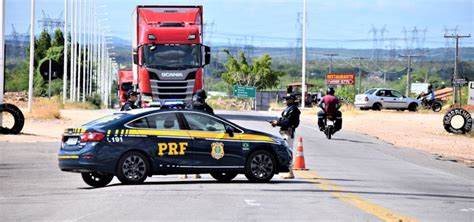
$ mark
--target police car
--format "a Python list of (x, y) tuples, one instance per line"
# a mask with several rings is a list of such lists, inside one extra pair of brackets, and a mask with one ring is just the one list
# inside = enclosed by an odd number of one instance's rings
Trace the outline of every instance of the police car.
[(221, 117), (197, 110), (177, 109), (163, 109), (149, 108), (116, 113), (88, 123), (79, 128), (70, 128), (65, 130), (62, 139), (62, 144), (58, 154), (59, 168), (64, 171), (81, 173), (84, 181), (89, 185), (95, 187), (106, 186), (116, 176), (124, 184), (136, 184), (143, 183), (147, 177), (154, 175), (184, 174), (199, 173), (210, 173), (212, 177), (219, 181), (230, 181), (239, 174), (243, 174), (252, 182), (268, 182), (276, 174), (283, 172), (288, 172), (292, 161), (292, 152), (286, 141), (281, 138), (268, 134), (244, 128)]

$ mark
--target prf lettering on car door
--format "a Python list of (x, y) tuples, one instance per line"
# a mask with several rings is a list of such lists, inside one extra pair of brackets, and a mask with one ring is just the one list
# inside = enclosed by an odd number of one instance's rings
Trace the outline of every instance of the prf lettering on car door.
[(178, 155), (185, 155), (185, 151), (188, 146), (188, 142), (181, 142), (179, 143), (172, 142), (168, 143), (158, 143), (158, 156), (164, 156), (165, 154), (166, 153), (171, 156)]

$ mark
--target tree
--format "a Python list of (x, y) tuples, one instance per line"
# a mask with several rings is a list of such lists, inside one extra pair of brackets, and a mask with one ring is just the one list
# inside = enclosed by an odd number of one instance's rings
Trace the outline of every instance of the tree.
[(272, 59), (269, 54), (264, 54), (262, 57), (254, 59), (252, 63), (249, 64), (245, 55), (243, 52), (239, 52), (239, 59), (229, 53), (228, 49), (223, 51), (228, 55), (228, 60), (224, 66), (226, 71), (222, 75), (223, 80), (230, 85), (238, 85), (253, 86), (259, 89), (264, 89), (271, 88), (277, 86), (279, 82), (279, 78), (285, 75), (286, 73), (279, 71), (272, 70), (271, 65), (271, 61)]
[(56, 29), (55, 32), (55, 36), (53, 40), (52, 45), (54, 47), (64, 46), (64, 37), (62, 31), (60, 29)]
[(51, 37), (47, 31), (45, 30), (43, 30), (40, 35), (40, 36), (36, 42), (35, 49), (35, 66), (39, 64), (37, 63), (42, 59), (46, 57), (47, 50), (51, 47)]

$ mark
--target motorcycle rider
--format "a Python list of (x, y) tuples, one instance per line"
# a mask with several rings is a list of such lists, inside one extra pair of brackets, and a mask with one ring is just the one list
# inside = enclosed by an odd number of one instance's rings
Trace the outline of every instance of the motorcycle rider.
[(331, 87), (328, 87), (326, 91), (326, 96), (322, 97), (318, 105), (322, 110), (318, 112), (318, 124), (320, 131), (324, 131), (325, 127), (324, 120), (328, 114), (334, 115), (336, 118), (334, 126), (334, 133), (338, 131), (342, 128), (342, 113), (338, 110), (341, 106), (339, 100), (335, 95), (334, 97), (335, 92), (334, 88), (330, 86)]
[(432, 84), (429, 84), (427, 90), (426, 94), (425, 92), (423, 92), (421, 93), (421, 97), (423, 97), (422, 101), (427, 104), (429, 105), (433, 104), (432, 103), (435, 99), (435, 95)]
[(127, 93), (127, 97), (128, 99), (126, 103), (122, 106), (120, 111), (128, 111), (130, 110), (140, 108), (136, 105), (135, 104), (138, 99), (137, 94), (138, 96), (138, 93), (134, 91), (132, 90), (134, 89), (130, 89)]
[[(298, 126), (300, 122), (300, 115), (301, 113), (297, 106), (298, 104), (296, 101), (296, 95), (291, 94), (285, 97), (287, 108), (282, 112), (281, 116), (278, 120), (274, 120), (270, 122), (273, 127), (280, 126), (280, 133), (283, 139), (285, 139), (290, 147), (293, 147), (294, 143), (294, 137), (295, 131)], [(288, 174), (281, 174), (281, 178), (286, 179), (293, 179), (294, 177), (293, 170), (294, 169), (290, 168)]]

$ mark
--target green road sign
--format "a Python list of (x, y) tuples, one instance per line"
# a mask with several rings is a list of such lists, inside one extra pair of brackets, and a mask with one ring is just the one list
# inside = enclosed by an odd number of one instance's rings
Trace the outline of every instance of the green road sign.
[(240, 98), (255, 98), (256, 96), (256, 87), (248, 86), (246, 86), (234, 85), (233, 95)]

